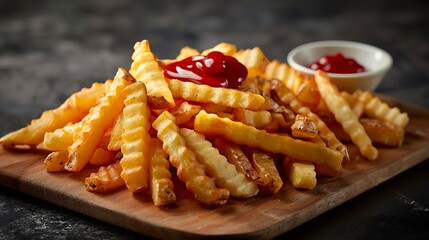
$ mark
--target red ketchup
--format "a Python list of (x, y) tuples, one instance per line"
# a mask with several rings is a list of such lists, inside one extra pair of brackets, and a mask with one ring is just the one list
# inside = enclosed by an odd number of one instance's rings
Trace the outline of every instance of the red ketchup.
[(335, 55), (326, 55), (322, 57), (317, 61), (310, 65), (310, 68), (314, 70), (322, 70), (326, 72), (333, 73), (356, 73), (365, 72), (366, 70), (364, 67), (351, 58), (345, 58), (343, 54), (342, 53), (338, 53)]
[(171, 79), (176, 79), (193, 82), (199, 84), (205, 84), (214, 87), (237, 88), (247, 76), (248, 72), (246, 67), (233, 57), (227, 56), (220, 52), (215, 51), (210, 53), (206, 56), (198, 55), (189, 57), (183, 60), (166, 65), (164, 69), (164, 77)]

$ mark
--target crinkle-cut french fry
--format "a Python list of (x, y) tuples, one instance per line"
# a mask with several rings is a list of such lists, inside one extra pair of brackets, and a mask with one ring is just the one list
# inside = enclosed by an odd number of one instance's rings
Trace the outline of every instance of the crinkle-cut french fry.
[(189, 121), (201, 110), (201, 106), (193, 104), (191, 104), (186, 101), (184, 101), (179, 104), (181, 105), (176, 105), (176, 107), (170, 110), (169, 111), (175, 116), (177, 125), (180, 125)]
[(286, 86), (286, 84), (289, 78), (289, 75), (291, 75), (291, 68), (285, 63), (281, 63), (277, 60), (274, 60), (269, 63), (268, 64), (265, 70), (265, 76), (268, 80), (277, 79), (281, 80)]
[(168, 160), (168, 155), (162, 148), (162, 142), (158, 139), (155, 138), (151, 139), (152, 153), (149, 170), (150, 188), (152, 199), (156, 206), (160, 206), (170, 204), (176, 202), (176, 196), (174, 192), (174, 185), (171, 179), (172, 176), (169, 170), (170, 166), (170, 162)]
[(272, 92), (273, 98), (278, 99), (276, 100), (284, 104), (289, 104), (290, 106), (295, 112), (305, 116), (311, 117), (315, 122), (319, 131), (320, 136), (326, 143), (329, 148), (340, 151), (343, 155), (345, 160), (349, 160), (349, 155), (346, 146), (340, 142), (332, 131), (328, 128), (323, 120), (322, 120), (307, 107), (303, 106), (296, 98), (294, 94), (279, 80), (272, 80)]
[(341, 95), (344, 99), (349, 105), (352, 110), (355, 114), (358, 119), (360, 118), (364, 111), (364, 105), (362, 101), (355, 97), (351, 94), (345, 91), (343, 91), (342, 90)]
[(76, 123), (67, 125), (52, 132), (47, 132), (44, 136), (43, 147), (48, 150), (55, 151), (66, 151), (69, 146), (73, 143), (73, 133), (79, 128), (83, 125), (80, 121)]
[(123, 89), (126, 96), (124, 101), (125, 105), (123, 112), (124, 117), (123, 122), (123, 131), (121, 137), (123, 142), (121, 149), (123, 156), (120, 162), (123, 169), (121, 175), (128, 189), (134, 193), (149, 190), (149, 184), (150, 146), (151, 138), (149, 134), (150, 124), (150, 112), (147, 102), (147, 94), (145, 84), (142, 82), (136, 82)]
[(56, 152), (51, 152), (45, 159), (44, 161), (45, 167), (46, 172), (50, 173), (51, 172), (58, 172), (65, 171), (64, 166), (68, 159), (68, 152), (66, 151), (54, 151)]
[(216, 138), (213, 142), (213, 146), (217, 148), (221, 154), (225, 156), (230, 163), (234, 164), (237, 170), (244, 174), (250, 180), (260, 185), (262, 184), (261, 177), (258, 173), (254, 168), (251, 163), (242, 150), (240, 146), (236, 144), (220, 138)]
[(174, 97), (184, 99), (190, 101), (200, 102), (205, 103), (213, 103), (229, 107), (236, 108), (240, 108), (252, 110), (260, 110), (260, 107), (264, 105), (265, 99), (260, 95), (241, 91), (233, 89), (221, 88), (217, 88), (206, 85), (200, 85), (190, 82), (185, 82), (178, 80), (173, 79), (168, 81), (171, 91)]
[(224, 54), (224, 55), (228, 55), (230, 56), (234, 55), (237, 51), (237, 47), (236, 46), (229, 43), (222, 42), (212, 48), (204, 50), (201, 55), (206, 55), (213, 51), (218, 51)]
[(121, 112), (124, 104), (124, 98), (123, 89), (128, 85), (135, 80), (125, 69), (119, 68), (112, 83), (106, 91), (106, 93), (100, 100), (99, 104), (93, 107), (88, 114), (82, 120), (82, 127), (77, 130), (73, 135), (73, 144), (68, 147), (69, 156), (65, 168), (67, 171), (78, 172), (82, 170), (89, 161), (107, 129), (113, 125), (114, 121)]
[(291, 184), (295, 188), (308, 189), (312, 189), (316, 186), (317, 182), (315, 167), (313, 163), (298, 161), (294, 160), (290, 158), (286, 157), (284, 161), (284, 168), (287, 176)]
[(391, 108), (385, 103), (381, 101), (379, 97), (373, 97), (365, 106), (365, 113), (374, 118), (376, 118), (384, 121), (389, 122), (403, 128), (408, 124), (409, 120), (408, 114), (405, 112), (401, 113), (399, 109), (397, 107)]
[(214, 114), (208, 114), (203, 110), (195, 117), (194, 128), (197, 132), (211, 136), (219, 137), (223, 137), (235, 143), (261, 149), (268, 152), (275, 153), (281, 153), (300, 160), (304, 160), (330, 166), (335, 169), (341, 169), (341, 164), (343, 156), (340, 152), (326, 147), (322, 147), (312, 143), (294, 139), (289, 136), (269, 133), (267, 131), (256, 129), (255, 127), (246, 125), (240, 122), (236, 122), (226, 118), (220, 118)]
[(189, 57), (193, 56), (200, 55), (200, 52), (196, 49), (192, 48), (188, 46), (186, 46), (181, 49), (179, 54), (176, 58), (177, 61), (180, 61)]
[(220, 187), (228, 190), (233, 197), (246, 198), (256, 195), (258, 192), (258, 188), (255, 182), (247, 180), (244, 174), (237, 171), (234, 165), (228, 162), (225, 156), (221, 155), (217, 149), (213, 147), (211, 143), (202, 135), (192, 130), (183, 128), (179, 130), (179, 134), (185, 139), (186, 146), (188, 146), (192, 151), (196, 153), (197, 159), (199, 162), (206, 166), (206, 170), (210, 176), (215, 178), (216, 185)]
[(401, 146), (404, 139), (404, 129), (394, 124), (376, 119), (372, 119), (362, 118), (360, 121), (371, 140), (375, 143), (378, 144), (395, 147)]
[(124, 118), (123, 113), (121, 113), (116, 120), (112, 129), (110, 137), (110, 140), (108, 144), (107, 149), (111, 151), (118, 151), (120, 150), (123, 143), (122, 138), (123, 126), (123, 122)]
[(134, 46), (134, 53), (132, 54), (132, 58), (133, 62), (131, 66), (130, 73), (134, 76), (137, 81), (141, 81), (145, 83), (147, 89), (148, 97), (148, 101), (151, 105), (152, 108), (160, 109), (164, 109), (174, 107), (174, 100), (171, 93), (166, 80), (156, 60), (154, 55), (150, 49), (149, 43), (146, 39), (140, 42), (137, 42)]
[(102, 193), (110, 192), (115, 190), (123, 186), (124, 182), (121, 176), (122, 168), (119, 161), (106, 166), (108, 167), (102, 166), (99, 168), (98, 172), (91, 173), (89, 177), (85, 178), (85, 187), (87, 191), (97, 192)]
[(205, 166), (199, 163), (196, 158), (196, 154), (187, 147), (183, 138), (179, 133), (179, 129), (175, 122), (174, 116), (170, 112), (165, 111), (153, 122), (152, 126), (158, 131), (157, 136), (163, 143), (163, 150), (168, 153), (170, 157), (170, 161), (175, 168), (177, 168), (177, 175), (180, 180), (186, 183), (187, 189), (193, 193), (195, 198), (196, 199), (208, 205), (221, 205), (225, 204), (229, 197), (229, 192), (228, 190), (216, 187), (214, 179), (207, 176), (205, 172)]
[(364, 127), (360, 124), (358, 119), (345, 100), (341, 96), (335, 86), (331, 83), (327, 74), (321, 71), (316, 71), (315, 79), (322, 97), (324, 99), (330, 110), (334, 115), (336, 120), (342, 125), (345, 132), (349, 134), (353, 142), (359, 149), (361, 154), (365, 157), (370, 160), (375, 160), (378, 155), (378, 151), (372, 144), (371, 140), (366, 133)]
[(276, 167), (275, 161), (271, 154), (262, 151), (257, 149), (252, 149), (248, 147), (245, 147), (245, 151), (255, 169), (261, 177), (262, 182), (261, 186), (266, 187), (270, 192), (274, 194), (278, 192), (281, 188), (283, 186), (283, 182)]
[(103, 148), (97, 148), (91, 158), (89, 162), (89, 163), (97, 166), (101, 166), (106, 165), (114, 161), (116, 154), (116, 152), (109, 151)]
[(239, 108), (236, 108), (233, 110), (234, 118), (235, 119), (245, 124), (253, 126), (257, 128), (263, 127), (264, 126), (268, 124), (272, 121), (272, 117), (270, 112), (265, 110), (257, 111), (247, 110)]
[(310, 139), (315, 138), (318, 134), (318, 130), (315, 121), (310, 117), (305, 116), (298, 114), (296, 117), (294, 124), (291, 127), (291, 132), (293, 137), (303, 139)]
[(266, 67), (269, 62), (268, 58), (267, 58), (263, 52), (259, 47), (255, 47), (255, 48), (243, 50), (240, 50), (234, 54), (233, 55), (234, 57), (248, 69), (248, 77), (261, 76), (264, 74)]
[(111, 81), (109, 79), (105, 84), (95, 83), (89, 88), (84, 88), (80, 91), (73, 94), (61, 105), (57, 108), (43, 112), (40, 118), (31, 121), (31, 124), (25, 127), (10, 133), (0, 138), (0, 144), (12, 146), (15, 145), (27, 145), (34, 147), (43, 142), (45, 133), (54, 131), (65, 126), (66, 124), (78, 122), (88, 113), (91, 108), (97, 104), (98, 100), (104, 93), (105, 87), (109, 85)]
[(408, 114), (405, 112), (401, 113), (397, 107), (389, 107), (386, 103), (381, 101), (379, 97), (374, 97), (370, 92), (366, 91), (357, 90), (352, 94), (364, 103), (364, 112), (371, 117), (379, 119), (384, 121), (389, 122), (403, 128), (408, 124), (409, 120)]

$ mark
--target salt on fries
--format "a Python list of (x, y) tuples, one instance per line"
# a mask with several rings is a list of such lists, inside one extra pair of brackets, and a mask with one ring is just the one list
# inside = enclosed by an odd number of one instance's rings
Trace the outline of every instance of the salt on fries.
[(404, 139), (404, 129), (409, 120), (408, 115), (390, 107), (368, 92), (340, 93), (323, 72), (318, 72), (315, 78), (302, 76), (286, 64), (276, 60), (270, 61), (259, 47), (238, 50), (236, 46), (228, 43), (221, 43), (200, 53), (206, 55), (214, 50), (235, 58), (248, 69), (248, 76), (238, 89), (214, 87), (164, 77), (163, 70), (166, 64), (200, 54), (199, 50), (184, 46), (175, 59), (156, 59), (146, 39), (135, 44), (130, 71), (120, 68), (114, 78), (103, 83), (95, 83), (90, 87), (73, 94), (58, 108), (44, 112), (39, 119), (33, 120), (30, 125), (2, 137), (0, 143), (5, 146), (26, 145), (33, 147), (42, 144), (45, 149), (52, 151), (44, 160), (46, 172), (72, 171), (79, 172), (88, 164), (99, 166), (99, 170), (90, 174), (85, 180), (85, 188), (89, 191), (105, 193), (126, 187), (133, 193), (149, 193), (155, 206), (174, 204), (182, 196), (175, 193), (174, 174), (185, 184), (196, 200), (208, 205), (224, 205), (230, 197), (248, 198), (263, 192), (276, 195), (286, 183), (301, 189), (311, 189), (317, 186), (317, 176), (333, 177), (339, 174), (343, 164), (347, 164), (349, 153), (342, 141), (355, 143), (363, 156), (370, 160), (376, 160), (378, 151), (371, 143), (394, 147), (401, 145)]

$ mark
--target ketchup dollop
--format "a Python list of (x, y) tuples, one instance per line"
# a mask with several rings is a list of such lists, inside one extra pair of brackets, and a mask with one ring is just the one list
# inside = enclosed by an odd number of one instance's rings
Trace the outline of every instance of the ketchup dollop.
[(177, 62), (174, 62), (165, 66), (164, 71), (164, 76), (167, 78), (193, 82), (199, 84), (205, 84), (214, 87), (237, 88), (247, 76), (248, 72), (246, 67), (233, 57), (224, 55), (222, 52), (214, 51), (205, 56), (202, 55), (192, 56)]
[(326, 72), (333, 73), (358, 73), (366, 71), (366, 69), (355, 60), (351, 58), (345, 58), (343, 54), (342, 53), (338, 53), (335, 55), (326, 55), (322, 57), (317, 61), (310, 65), (310, 68), (314, 70), (322, 70)]

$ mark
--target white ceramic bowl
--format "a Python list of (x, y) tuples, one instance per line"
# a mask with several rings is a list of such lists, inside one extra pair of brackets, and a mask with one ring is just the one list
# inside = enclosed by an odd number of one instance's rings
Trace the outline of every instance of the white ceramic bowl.
[(392, 67), (392, 57), (385, 51), (376, 47), (361, 43), (346, 41), (320, 41), (302, 45), (294, 49), (288, 54), (287, 59), (290, 66), (300, 72), (307, 75), (314, 75), (315, 71), (308, 67), (313, 63), (325, 55), (333, 55), (340, 52), (347, 58), (352, 58), (362, 65), (366, 68), (366, 72), (348, 74), (328, 73), (328, 75), (333, 83), (337, 85), (340, 90), (352, 92), (357, 89), (373, 91), (378, 87), (386, 73)]

